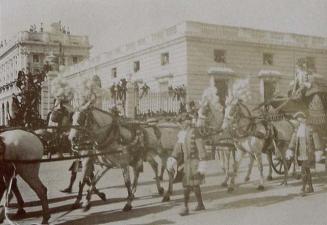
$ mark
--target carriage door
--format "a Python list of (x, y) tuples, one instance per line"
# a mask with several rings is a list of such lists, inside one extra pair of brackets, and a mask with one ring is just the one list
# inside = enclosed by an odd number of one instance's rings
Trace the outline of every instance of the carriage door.
[(226, 98), (228, 95), (228, 79), (215, 79), (215, 85), (217, 89), (217, 96), (218, 94), (220, 104), (224, 107), (225, 107), (225, 104)]

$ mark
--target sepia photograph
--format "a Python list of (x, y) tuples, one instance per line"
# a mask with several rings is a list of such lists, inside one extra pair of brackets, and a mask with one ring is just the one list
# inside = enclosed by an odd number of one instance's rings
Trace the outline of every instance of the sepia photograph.
[(0, 224), (9, 225), (259, 225), (327, 225), (327, 0), (55, 0), (0, 0)]

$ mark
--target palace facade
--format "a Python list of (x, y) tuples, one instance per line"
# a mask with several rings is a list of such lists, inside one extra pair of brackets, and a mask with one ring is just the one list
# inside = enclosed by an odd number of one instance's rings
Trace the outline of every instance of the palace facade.
[[(42, 70), (48, 56), (52, 57), (56, 60), (56, 64), (61, 68), (75, 64), (76, 64), (89, 57), (89, 51), (91, 47), (87, 36), (72, 35), (69, 31), (65, 31), (63, 26), (59, 23), (52, 23), (49, 31), (45, 31), (42, 26), (37, 30), (32, 25), (30, 31), (20, 31), (15, 37), (9, 41), (2, 41), (0, 48), (0, 125), (6, 125), (8, 117), (7, 112), (11, 113), (12, 94), (17, 92), (18, 90), (15, 85), (15, 82), (17, 78), (18, 71), (22, 70), (26, 72), (31, 71), (32, 73), (36, 73)], [(42, 91), (43, 96), (47, 94), (48, 90), (46, 86)], [(43, 108), (41, 104), (40, 108), (41, 112)], [(60, 68), (54, 68), (58, 70)]]
[(76, 85), (81, 78), (91, 78), (96, 77), (100, 79), (102, 87), (109, 88), (113, 81), (122, 78), (127, 78), (140, 83), (146, 83), (150, 88), (150, 92), (167, 92), (169, 87), (186, 87), (186, 101), (198, 101), (209, 82), (209, 78), (212, 76), (218, 89), (218, 94), (222, 100), (228, 94), (233, 80), (243, 78), (250, 78), (252, 105), (262, 101), (277, 91), (283, 94), (287, 93), (289, 82), (294, 77), (296, 63), (300, 59), (305, 58), (311, 70), (323, 76), (327, 76), (327, 38), (302, 35), (298, 34), (268, 31), (239, 27), (224, 26), (190, 21), (186, 21), (120, 47), (66, 68), (62, 73), (68, 80)]

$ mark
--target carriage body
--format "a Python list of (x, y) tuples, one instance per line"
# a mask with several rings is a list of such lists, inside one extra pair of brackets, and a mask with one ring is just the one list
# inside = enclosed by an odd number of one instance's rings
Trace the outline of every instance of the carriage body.
[[(300, 95), (294, 96), (290, 95), (286, 97), (277, 97), (272, 99), (265, 103), (266, 109), (269, 109), (269, 116), (268, 120), (274, 123), (283, 120), (290, 122), (294, 128), (298, 125), (292, 121), (294, 121), (293, 115), (297, 112), (301, 111), (307, 114), (307, 121), (317, 133), (324, 147), (327, 143), (327, 79), (317, 75), (312, 76), (310, 81), (311, 87), (302, 92)], [(286, 136), (282, 135), (278, 135), (278, 142), (283, 143), (283, 150), (286, 150), (288, 147), (289, 137), (293, 133), (287, 134), (285, 132)], [(281, 160), (275, 157), (272, 164), (273, 168), (277, 173), (282, 174), (284, 169), (281, 165)], [(274, 125), (277, 129), (280, 128), (278, 124)]]

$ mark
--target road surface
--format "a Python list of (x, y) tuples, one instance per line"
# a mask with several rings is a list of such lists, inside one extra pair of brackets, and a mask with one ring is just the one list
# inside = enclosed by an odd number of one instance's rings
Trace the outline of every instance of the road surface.
[[(82, 209), (70, 210), (75, 198), (78, 186), (77, 181), (74, 186), (73, 194), (63, 194), (59, 191), (67, 186), (70, 176), (68, 171), (71, 161), (64, 161), (41, 164), (41, 178), (48, 189), (51, 212), (50, 224), (63, 225), (73, 224), (80, 225), (109, 224), (134, 225), (153, 225), (176, 224), (200, 225), (210, 224), (233, 225), (241, 224), (258, 225), (320, 225), (327, 224), (327, 179), (323, 165), (317, 165), (313, 178), (315, 193), (302, 197), (299, 193), (301, 186), (301, 181), (290, 177), (288, 186), (280, 186), (282, 177), (275, 174), (273, 181), (266, 181), (264, 191), (257, 191), (258, 177), (258, 172), (255, 167), (250, 182), (243, 183), (248, 159), (244, 159), (237, 180), (238, 185), (234, 193), (227, 193), (226, 189), (220, 186), (223, 176), (219, 161), (215, 160), (209, 161), (206, 182), (202, 189), (206, 210), (198, 212), (191, 211), (191, 215), (184, 217), (178, 216), (183, 206), (183, 190), (180, 183), (175, 185), (175, 190), (170, 203), (161, 203), (161, 197), (157, 193), (152, 171), (149, 165), (145, 164), (144, 171), (140, 177), (140, 184), (136, 193), (136, 198), (133, 204), (133, 210), (129, 212), (122, 212), (127, 194), (123, 184), (122, 172), (118, 169), (114, 169), (105, 175), (97, 186), (107, 195), (108, 200), (104, 202), (97, 197), (93, 196), (91, 209), (85, 213)], [(41, 222), (42, 212), (40, 203), (34, 194), (19, 177), (18, 184), (26, 203), (27, 214), (22, 218), (13, 218), (16, 223), (29, 225)], [(9, 212), (12, 217), (16, 211), (15, 204), (15, 199), (13, 199)], [(194, 196), (192, 196), (190, 207), (194, 209), (196, 205)], [(268, 169), (266, 164), (264, 173), (267, 174)], [(162, 184), (167, 188), (167, 181)]]

